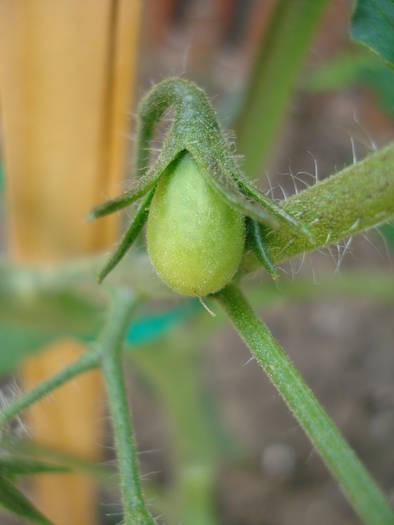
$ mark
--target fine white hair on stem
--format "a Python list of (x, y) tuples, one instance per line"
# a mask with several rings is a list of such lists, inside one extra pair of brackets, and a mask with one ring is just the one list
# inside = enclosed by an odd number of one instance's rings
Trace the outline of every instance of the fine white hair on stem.
[[(352, 241), (353, 237), (352, 236), (348, 238), (348, 239), (344, 245), (342, 252), (339, 251), (338, 254), (338, 260), (335, 272), (338, 272), (341, 265), (347, 252), (349, 251)], [(339, 246), (341, 245), (336, 245)]]
[(280, 183), (278, 186), (282, 194), (284, 200), (287, 200), (288, 197), (282, 185)]
[(290, 179), (291, 178), (294, 189), (295, 194), (297, 195), (298, 193), (298, 188), (296, 183), (296, 179), (292, 171), (292, 168), (290, 163), (288, 168), (289, 170)]
[(190, 40), (185, 47), (183, 54), (181, 65), (181, 74), (182, 76), (187, 74), (188, 67), (190, 54), (190, 49), (191, 47)]
[(293, 237), (283, 246), (278, 255), (279, 258), (282, 254), (282, 253), (286, 252), (286, 251), (289, 247), (290, 246), (295, 242), (295, 238)]
[(241, 367), (245, 367), (246, 366), (252, 362), (256, 360), (255, 359), (254, 356), (252, 356), (248, 358), (247, 361), (242, 364)]
[[(287, 275), (289, 274), (288, 270), (282, 265), (283, 266), (277, 265), (277, 269), (281, 272), (279, 273), (283, 273)], [(278, 286), (279, 283), (274, 283)]]
[(378, 148), (375, 142), (368, 131), (366, 129), (360, 122), (360, 120), (357, 111), (353, 111), (353, 119), (358, 128), (362, 133), (363, 137), (358, 140), (368, 149), (374, 151), (378, 151)]
[(304, 251), (300, 257), (299, 255), (299, 261), (300, 261), (294, 272), (294, 274), (295, 276), (299, 274), (303, 267), (305, 261), (305, 257), (306, 255)]
[(357, 157), (357, 153), (354, 138), (351, 134), (350, 139), (352, 148), (352, 152), (353, 164), (357, 164), (358, 160)]
[(329, 255), (335, 266), (336, 268), (337, 264), (337, 259), (334, 254), (331, 246), (327, 246), (326, 248)]
[[(307, 182), (300, 177), (299, 176), (302, 172), (298, 172), (297, 173), (295, 176), (293, 173), (293, 176), (296, 180), (302, 184), (307, 188), (310, 186)], [(312, 176), (314, 175), (310, 174), (308, 175), (312, 175)], [(303, 172), (303, 173), (307, 173), (305, 172)]]
[[(23, 392), (19, 385), (17, 383), (15, 379), (0, 390), (0, 408), (1, 410), (5, 408), (15, 399), (20, 396)], [(19, 439), (30, 435), (30, 433), (20, 414), (17, 414), (13, 419), (11, 425), (6, 428), (5, 432), (10, 431), (10, 434)], [(0, 436), (4, 435), (3, 434), (3, 428), (0, 432)]]
[(299, 170), (298, 172), (297, 170), (297, 175), (305, 175), (312, 178), (315, 184), (316, 181), (315, 178), (315, 174), (307, 171), (305, 170)]
[(311, 226), (316, 224), (320, 222), (320, 217), (315, 217), (313, 220), (308, 223), (308, 226)]
[(386, 238), (382, 232), (379, 227), (375, 227), (374, 230), (376, 232), (383, 244), (387, 259), (388, 259), (391, 264), (393, 262), (391, 250), (390, 249)]
[(337, 253), (336, 266), (334, 271), (335, 271), (336, 274), (339, 270), (341, 265), (341, 251), (342, 249), (340, 241), (339, 243), (338, 241), (335, 245)]
[(360, 218), (357, 218), (356, 220), (349, 229), (351, 231), (353, 231), (357, 229), (360, 223)]
[(384, 259), (384, 255), (375, 243), (371, 240), (366, 232), (363, 232), (361, 235), (374, 249), (379, 256), (383, 259)]
[(140, 476), (141, 480), (146, 481), (152, 481), (155, 476), (156, 478), (159, 474), (163, 474), (161, 470), (157, 470), (155, 471), (151, 471), (145, 474), (141, 475)]
[(265, 175), (266, 181), (267, 179), (269, 189), (267, 190), (265, 194), (270, 197), (273, 198), (274, 198), (274, 195), (272, 183), (268, 172), (266, 172)]
[(316, 183), (320, 180), (319, 176), (319, 172), (318, 163), (316, 158), (313, 154), (313, 153), (308, 150), (307, 152), (310, 157), (312, 158), (314, 166), (314, 173), (315, 183)]

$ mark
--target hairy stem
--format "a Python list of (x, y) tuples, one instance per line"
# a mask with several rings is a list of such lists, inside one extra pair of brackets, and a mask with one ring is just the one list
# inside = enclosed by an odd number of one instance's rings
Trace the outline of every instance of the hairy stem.
[[(278, 263), (299, 254), (329, 245), (342, 240), (387, 221), (394, 215), (394, 142), (376, 153), (370, 155), (362, 161), (346, 168), (283, 202), (283, 208), (306, 225), (314, 238), (313, 243), (304, 235), (296, 233), (284, 223), (276, 232), (272, 230), (267, 234), (262, 233), (267, 248), (274, 262)], [(256, 266), (256, 258), (246, 257), (245, 271), (250, 270)]]
[(131, 311), (133, 303), (131, 296), (127, 292), (121, 291), (115, 296), (111, 317), (113, 321), (109, 326), (103, 337), (104, 351), (102, 357), (102, 370), (108, 397), (108, 402), (114, 434), (116, 449), (118, 458), (120, 479), (124, 516), (124, 524), (129, 525), (150, 525), (155, 523), (146, 508), (140, 486), (136, 450), (128, 405), (121, 361), (121, 351), (124, 335), (129, 324)]
[(373, 480), (312, 393), (287, 355), (272, 336), (269, 330), (257, 317), (239, 290), (233, 285), (229, 285), (215, 296), (257, 361), (263, 368), (339, 483), (346, 497), (363, 520), (370, 525), (388, 525), (394, 523), (394, 514)]
[(18, 397), (0, 412), (0, 427), (34, 403), (73, 378), (97, 367), (99, 363), (99, 354), (94, 346), (73, 363), (67, 366), (62, 370), (48, 379), (40, 383), (34, 388)]

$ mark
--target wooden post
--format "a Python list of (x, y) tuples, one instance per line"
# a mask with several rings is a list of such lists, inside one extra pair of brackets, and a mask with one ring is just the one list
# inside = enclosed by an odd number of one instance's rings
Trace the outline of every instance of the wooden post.
[[(131, 97), (134, 80), (140, 11), (140, 0), (1, 0), (0, 5), (0, 102), (6, 175), (10, 254), (16, 261), (51, 263), (110, 247), (116, 237), (118, 224), (114, 218), (87, 224), (86, 215), (91, 206), (119, 191), (124, 170)], [(97, 458), (102, 441), (101, 432), (102, 388), (98, 373), (94, 372), (71, 383), (29, 412), (28, 425), (33, 438), (42, 443), (86, 457)], [(94, 511), (95, 497), (92, 481), (81, 475), (38, 476), (34, 488), (35, 502), (57, 525), (89, 525), (97, 522)], [(45, 352), (26, 363), (21, 371), (22, 387), (27, 388), (50, 375), (84, 351), (80, 344), (72, 341), (60, 341)]]

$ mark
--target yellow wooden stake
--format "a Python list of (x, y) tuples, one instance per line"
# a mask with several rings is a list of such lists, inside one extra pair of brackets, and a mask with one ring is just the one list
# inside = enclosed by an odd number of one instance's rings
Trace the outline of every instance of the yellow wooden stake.
[[(0, 5), (0, 100), (8, 207), (10, 253), (16, 261), (51, 263), (110, 247), (117, 235), (117, 222), (113, 217), (88, 225), (85, 215), (93, 205), (119, 191), (124, 170), (130, 107), (135, 72), (141, 0), (1, 0)], [(29, 412), (28, 425), (33, 438), (45, 444), (86, 457), (97, 458), (102, 441), (101, 414), (103, 403), (99, 376), (95, 372), (70, 383)], [(38, 476), (34, 488), (35, 502), (57, 525), (88, 525), (96, 523), (94, 489), (92, 481), (80, 475)], [(77, 357), (84, 349), (76, 342), (62, 341), (25, 364), (21, 372), (23, 387), (29, 388)]]

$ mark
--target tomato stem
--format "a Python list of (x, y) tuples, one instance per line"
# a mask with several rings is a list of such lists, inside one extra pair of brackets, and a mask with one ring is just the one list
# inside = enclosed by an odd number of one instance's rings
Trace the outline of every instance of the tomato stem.
[(313, 394), (288, 356), (273, 337), (268, 328), (256, 315), (239, 289), (235, 285), (231, 284), (214, 296), (225, 312), (256, 360), (262, 367), (300, 424), (338, 482), (349, 502), (366, 523), (372, 525), (388, 525), (394, 523), (394, 514), (374, 481)]

